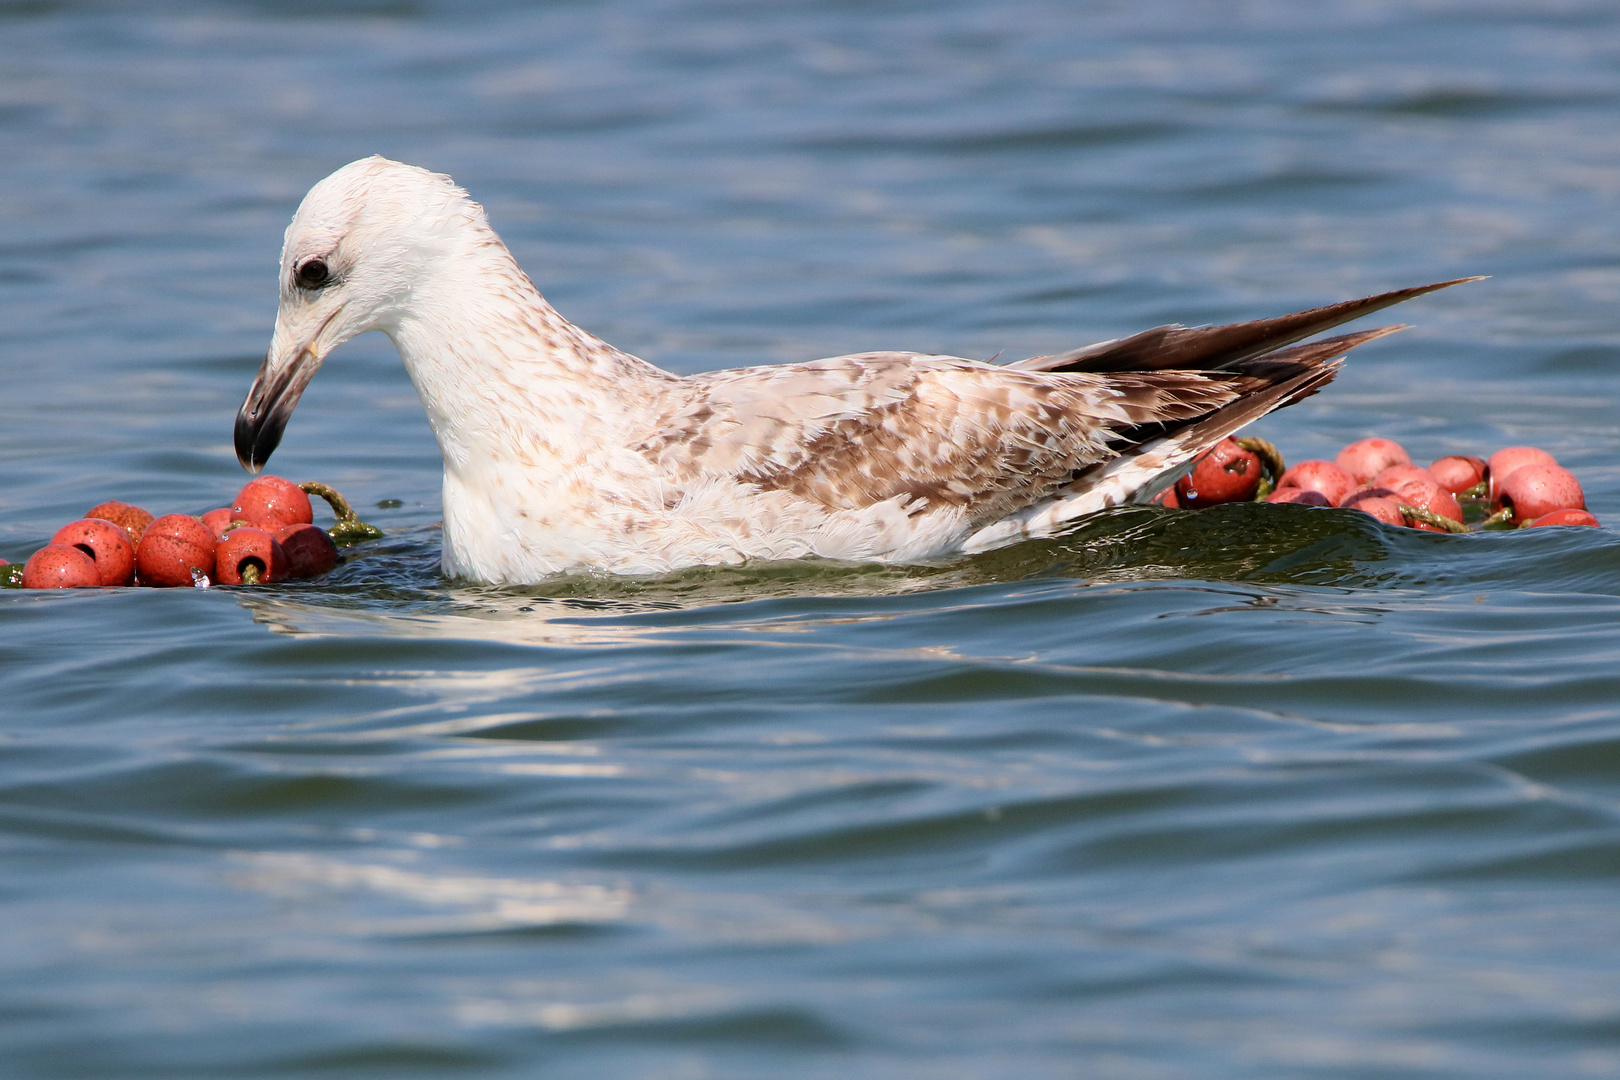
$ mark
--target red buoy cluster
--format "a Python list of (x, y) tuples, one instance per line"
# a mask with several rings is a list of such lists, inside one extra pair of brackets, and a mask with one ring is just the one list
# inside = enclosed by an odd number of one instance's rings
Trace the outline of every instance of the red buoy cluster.
[[(19, 569), (0, 563), (0, 582), (36, 589), (142, 585), (156, 587), (261, 584), (316, 576), (331, 570), (339, 560), (335, 538), (313, 524), (313, 507), (304, 488), (280, 477), (260, 476), (244, 486), (231, 504), (198, 516), (174, 513), (156, 517), (142, 508), (114, 500), (92, 507), (83, 518), (65, 525)], [(340, 526), (348, 505), (339, 510)]]
[(1481, 529), (1562, 525), (1598, 526), (1598, 519), (1586, 510), (1580, 482), (1543, 449), (1520, 446), (1499, 450), (1488, 459), (1466, 456), (1444, 456), (1424, 468), (1415, 465), (1406, 450), (1394, 440), (1374, 437), (1348, 444), (1331, 460), (1307, 460), (1286, 468), (1280, 453), (1265, 440), (1228, 438), (1197, 460), (1189, 474), (1155, 501), (1163, 505), (1193, 508), (1227, 502), (1258, 501), (1358, 509), (1388, 524), (1430, 531), (1463, 532)]

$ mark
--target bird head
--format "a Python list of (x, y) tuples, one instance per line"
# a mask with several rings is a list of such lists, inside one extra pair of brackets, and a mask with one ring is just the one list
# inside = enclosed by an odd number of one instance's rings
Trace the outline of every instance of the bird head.
[(286, 232), (280, 266), (280, 301), (271, 345), (235, 420), (234, 442), (239, 461), (248, 472), (258, 473), (275, 449), (300, 396), (331, 350), (354, 336), (372, 330), (393, 331), (421, 282), (466, 238), (468, 225), (483, 225), (483, 213), (449, 177), (375, 156), (350, 163), (316, 184), (304, 198)]

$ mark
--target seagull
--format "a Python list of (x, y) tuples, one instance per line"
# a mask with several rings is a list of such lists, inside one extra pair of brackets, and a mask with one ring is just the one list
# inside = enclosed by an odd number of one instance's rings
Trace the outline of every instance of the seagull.
[(394, 342), (428, 416), (444, 458), (442, 568), (449, 577), (518, 585), (568, 571), (647, 575), (694, 566), (800, 558), (907, 563), (944, 559), (1058, 533), (1084, 514), (1156, 497), (1210, 447), (1254, 419), (1322, 390), (1352, 348), (1402, 328), (1389, 326), (1298, 344), (1322, 331), (1396, 303), (1473, 278), (1413, 287), (1273, 318), (1213, 327), (1164, 326), (1067, 352), (1001, 365), (952, 356), (886, 351), (678, 376), (612, 346), (569, 322), (545, 300), (489, 224), (484, 210), (447, 176), (374, 155), (342, 167), (309, 190), (286, 232), (280, 267), (280, 302), (270, 347), (235, 421), (235, 448), (242, 465), (256, 474), (271, 456), (304, 389), (332, 349), (361, 333), (379, 330)]

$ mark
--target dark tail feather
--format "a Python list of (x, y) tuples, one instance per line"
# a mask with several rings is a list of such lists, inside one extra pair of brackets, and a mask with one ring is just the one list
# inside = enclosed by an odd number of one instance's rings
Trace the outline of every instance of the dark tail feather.
[(1405, 328), (1395, 325), (1338, 336), (1285, 349), (1249, 361), (1227, 377), (1234, 380), (1243, 391), (1237, 399), (1205, 415), (1187, 421), (1146, 424), (1117, 431), (1109, 445), (1126, 456), (1147, 445), (1161, 446), (1166, 436), (1177, 436), (1183, 445), (1196, 446), (1199, 453), (1245, 425), (1274, 410), (1294, 403), (1317, 393), (1336, 377), (1344, 355), (1355, 347)]
[(1176, 325), (1162, 326), (1125, 338), (1063, 353), (1015, 362), (1006, 366), (1022, 370), (1101, 373), (1160, 370), (1223, 370), (1293, 344), (1315, 334), (1389, 306), (1440, 289), (1482, 278), (1470, 277), (1404, 289), (1278, 317), (1210, 327), (1187, 328)]
[(1332, 337), (1272, 352), (1249, 361), (1237, 369), (1243, 374), (1271, 383), (1288, 381), (1293, 373), (1305, 369), (1315, 369), (1317, 378), (1302, 381), (1276, 403), (1275, 409), (1293, 404), (1316, 393), (1332, 380), (1339, 367), (1338, 361), (1351, 350), (1361, 345), (1407, 328), (1402, 323)]
[(1271, 353), (1242, 368), (1243, 374), (1272, 384), (1219, 409), (1188, 426), (1185, 432), (1208, 447), (1261, 416), (1314, 395), (1326, 386), (1338, 373), (1344, 356), (1355, 347), (1406, 328), (1399, 324), (1324, 339)]

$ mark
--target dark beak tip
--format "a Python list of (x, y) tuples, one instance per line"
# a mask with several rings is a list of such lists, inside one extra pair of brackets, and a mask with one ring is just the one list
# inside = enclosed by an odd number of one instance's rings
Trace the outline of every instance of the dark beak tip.
[(274, 411), (261, 422), (255, 409), (252, 413), (245, 403), (236, 418), (233, 434), (234, 447), (239, 463), (251, 475), (259, 474), (279, 442), (283, 423), (273, 423)]
[(240, 464), (249, 474), (258, 474), (267, 463), (280, 442), (291, 415), (305, 386), (319, 366), (319, 361), (307, 347), (299, 351), (292, 363), (275, 372), (271, 371), (272, 357), (268, 354), (236, 416), (233, 434), (234, 447)]
[(260, 464), (253, 461), (253, 454), (255, 438), (254, 426), (249, 417), (246, 405), (239, 411), (234, 424), (233, 439), (236, 455), (241, 466), (251, 474), (257, 474)]

